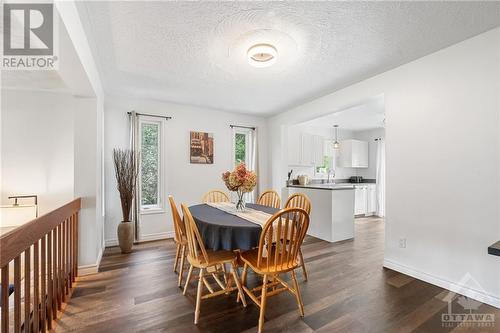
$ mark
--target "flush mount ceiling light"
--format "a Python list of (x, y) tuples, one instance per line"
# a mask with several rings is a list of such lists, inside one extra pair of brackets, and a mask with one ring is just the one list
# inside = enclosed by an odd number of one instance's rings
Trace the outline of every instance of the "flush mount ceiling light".
[(278, 55), (277, 51), (275, 47), (269, 44), (258, 44), (249, 48), (247, 53), (248, 59), (249, 64), (253, 66), (258, 68), (262, 68), (271, 66), (276, 63)]

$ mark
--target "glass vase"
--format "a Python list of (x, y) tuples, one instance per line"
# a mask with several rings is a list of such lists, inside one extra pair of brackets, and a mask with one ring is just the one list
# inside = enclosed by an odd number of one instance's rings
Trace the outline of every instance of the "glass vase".
[(244, 193), (239, 191), (237, 191), (238, 199), (236, 205), (236, 210), (239, 212), (244, 212), (246, 207), (244, 199)]

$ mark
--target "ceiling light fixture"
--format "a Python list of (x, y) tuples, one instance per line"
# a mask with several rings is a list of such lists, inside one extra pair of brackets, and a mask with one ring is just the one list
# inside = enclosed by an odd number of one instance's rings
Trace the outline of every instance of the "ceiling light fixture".
[(258, 68), (262, 68), (271, 66), (277, 62), (278, 53), (275, 47), (269, 44), (258, 44), (249, 48), (247, 53), (248, 59), (249, 64), (253, 66)]
[(339, 126), (337, 125), (332, 126), (334, 127), (335, 140), (333, 144), (333, 148), (335, 149), (339, 149), (340, 147), (340, 143), (338, 141), (338, 128)]

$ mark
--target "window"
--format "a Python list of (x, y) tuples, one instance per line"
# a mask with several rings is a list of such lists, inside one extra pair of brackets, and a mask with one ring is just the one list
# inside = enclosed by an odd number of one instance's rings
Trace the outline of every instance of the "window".
[[(235, 127), (233, 130), (233, 162), (234, 166), (238, 165), (239, 163), (244, 162), (249, 170), (252, 170), (252, 157), (254, 153), (254, 149), (253, 142), (255, 133), (252, 129), (246, 128)], [(253, 202), (254, 199), (253, 192), (249, 193), (245, 193), (245, 200), (248, 202)], [(232, 200), (236, 200), (235, 194), (231, 193)]]
[(323, 161), (322, 165), (317, 165), (315, 171), (316, 175), (324, 174), (328, 174), (328, 170), (333, 170), (335, 165), (334, 160), (334, 152), (332, 148), (330, 148), (334, 145), (332, 140), (325, 140), (324, 144), (324, 148)]
[(161, 186), (162, 170), (162, 157), (161, 150), (162, 146), (161, 142), (162, 136), (162, 122), (142, 119), (139, 121), (140, 157), (140, 173), (139, 177), (140, 193), (140, 199), (141, 211), (156, 210), (162, 210), (162, 190)]
[(234, 161), (234, 165), (238, 165), (239, 163), (243, 162), (249, 167), (251, 166), (252, 138), (252, 129), (245, 129), (237, 128), (234, 132), (234, 150), (233, 148), (234, 153), (233, 157)]

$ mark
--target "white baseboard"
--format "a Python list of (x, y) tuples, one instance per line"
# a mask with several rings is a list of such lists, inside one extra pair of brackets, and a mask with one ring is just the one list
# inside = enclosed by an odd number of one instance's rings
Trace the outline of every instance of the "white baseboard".
[(161, 240), (166, 239), (173, 238), (175, 234), (175, 232), (174, 231), (170, 231), (168, 232), (157, 233), (151, 234), (141, 235), (140, 240), (140, 242), (147, 241)]
[[(170, 232), (165, 232), (150, 234), (142, 235), (140, 241), (138, 242), (150, 241), (167, 239), (175, 237), (174, 236), (174, 231), (168, 231)], [(118, 246), (118, 240), (116, 239), (109, 239), (105, 241), (105, 246), (108, 247)]]
[(496, 296), (488, 294), (486, 292), (477, 290), (461, 284), (449, 281), (445, 279), (423, 272), (390, 260), (384, 259), (383, 266), (390, 269), (413, 277), (423, 281), (437, 286), (468, 297), (500, 309), (500, 298)]
[(86, 265), (80, 266), (78, 268), (78, 276), (82, 276), (94, 274), (98, 273), (99, 266), (102, 258), (103, 253), (103, 249), (101, 249), (98, 255), (98, 257), (95, 264)]

